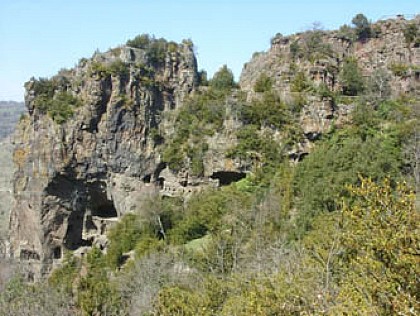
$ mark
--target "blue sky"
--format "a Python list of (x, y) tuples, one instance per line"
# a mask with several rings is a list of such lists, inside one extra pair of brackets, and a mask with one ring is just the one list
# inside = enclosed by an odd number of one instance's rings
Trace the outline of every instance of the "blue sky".
[(345, 23), (349, 23), (354, 15), (361, 12), (374, 21), (389, 15), (402, 14), (411, 15), (420, 13), (420, 0), (361, 1), (357, 0), (314, 1), (246, 0), (241, 1), (199, 0), (54, 0), (0, 0), (0, 100), (23, 100), (23, 83), (31, 77), (48, 77), (54, 75), (59, 69), (73, 67), (81, 57), (90, 57), (96, 49), (103, 51), (123, 43), (140, 33), (147, 33), (170, 40), (180, 41), (185, 38), (191, 38), (195, 45), (200, 68), (206, 69), (211, 76), (222, 64), (227, 64), (234, 72), (237, 80), (244, 63), (248, 61), (254, 52), (268, 49), (270, 40), (276, 33), (289, 34), (307, 29), (314, 22), (321, 22), (326, 29), (334, 29)]

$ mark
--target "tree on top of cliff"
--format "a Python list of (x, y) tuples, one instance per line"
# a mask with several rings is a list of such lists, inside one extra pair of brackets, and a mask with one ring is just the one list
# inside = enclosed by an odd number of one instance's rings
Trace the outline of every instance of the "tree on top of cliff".
[[(142, 34), (137, 36), (133, 39), (126, 42), (127, 47), (128, 46), (145, 50), (147, 55), (149, 59), (152, 63), (160, 63), (164, 61), (167, 52), (175, 52), (179, 48), (178, 44), (172, 41), (168, 42), (165, 38), (156, 38), (147, 34)], [(188, 43), (188, 40), (183, 42), (184, 44)], [(191, 41), (189, 45), (193, 45)]]
[(352, 24), (355, 26), (357, 35), (359, 40), (364, 40), (370, 37), (372, 32), (370, 24), (366, 16), (360, 13), (359, 12), (352, 20)]
[(228, 65), (223, 65), (214, 75), (211, 81), (210, 82), (210, 86), (215, 89), (220, 90), (229, 90), (236, 86), (234, 79), (234, 76), (232, 72), (227, 66)]

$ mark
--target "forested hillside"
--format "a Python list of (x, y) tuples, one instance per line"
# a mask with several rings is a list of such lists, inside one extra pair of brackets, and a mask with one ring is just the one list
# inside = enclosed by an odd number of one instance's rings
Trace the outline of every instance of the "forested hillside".
[[(295, 315), (416, 315), (420, 313), (420, 220), (418, 192), (419, 188), (420, 48), (420, 19), (407, 20), (401, 17), (371, 24), (362, 13), (337, 31), (324, 31), (317, 26), (303, 33), (273, 36), (268, 52), (256, 53), (244, 69), (239, 82), (235, 82), (232, 72), (225, 65), (209, 80), (204, 71), (197, 72), (191, 40), (179, 44), (141, 35), (117, 48), (80, 61), (75, 69), (65, 71), (50, 79), (33, 79), (27, 83), (29, 114), (20, 122), (14, 159), (18, 170), (15, 177), (16, 205), (11, 218), (12, 256), (19, 261), (15, 276), (2, 285), (0, 309), (4, 315)], [(27, 166), (34, 161), (39, 162), (34, 171)]]

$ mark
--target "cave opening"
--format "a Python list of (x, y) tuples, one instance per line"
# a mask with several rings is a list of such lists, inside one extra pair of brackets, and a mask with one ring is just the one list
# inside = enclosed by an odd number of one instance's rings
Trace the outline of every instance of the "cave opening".
[(62, 255), (62, 251), (60, 246), (58, 246), (54, 248), (53, 251), (53, 258), (56, 259), (61, 259)]
[(219, 180), (219, 185), (221, 186), (225, 186), (238, 181), (246, 177), (246, 173), (229, 171), (217, 171), (219, 172), (214, 172), (211, 176), (212, 179), (216, 179)]
[(161, 177), (159, 177), (156, 181), (156, 183), (159, 189), (163, 190), (164, 186), (165, 178)]
[[(106, 183), (102, 181), (97, 181), (90, 183), (84, 183), (83, 187), (79, 187), (77, 191), (77, 201), (73, 206), (68, 221), (67, 231), (64, 241), (64, 246), (70, 250), (75, 250), (84, 246), (91, 246), (93, 241), (89, 236), (91, 232), (95, 235), (99, 233), (100, 234), (105, 231), (104, 224), (100, 225), (97, 223), (118, 217), (118, 213), (112, 200), (108, 199)], [(54, 257), (58, 256), (58, 252), (54, 248), (53, 253)], [(60, 258), (62, 255), (60, 252)]]
[(106, 185), (102, 182), (97, 182), (89, 185), (88, 190), (88, 205), (87, 205), (91, 212), (91, 215), (103, 218), (111, 218), (118, 217), (118, 215), (113, 201), (108, 199), (106, 189)]
[(144, 176), (142, 180), (143, 182), (148, 184), (149, 183), (151, 182), (151, 174), (148, 174)]

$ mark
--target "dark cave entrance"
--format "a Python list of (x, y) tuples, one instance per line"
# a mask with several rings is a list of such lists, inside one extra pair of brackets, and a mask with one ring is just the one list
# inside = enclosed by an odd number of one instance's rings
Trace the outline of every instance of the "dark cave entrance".
[(220, 171), (218, 172), (214, 172), (211, 177), (213, 179), (218, 179), (219, 181), (219, 185), (222, 186), (228, 185), (232, 183), (232, 182), (236, 182), (246, 177), (246, 174), (241, 172), (225, 171)]
[(61, 259), (62, 255), (62, 251), (60, 246), (58, 246), (54, 248), (53, 251), (53, 258), (56, 259)]
[(90, 209), (91, 215), (103, 218), (113, 218), (118, 216), (115, 206), (112, 200), (108, 200), (106, 187), (105, 183), (101, 182), (96, 182), (89, 186), (87, 191), (88, 195), (88, 199), (87, 208)]
[(101, 181), (97, 181), (95, 182), (84, 184), (83, 189), (76, 190), (75, 197), (73, 198), (72, 209), (68, 220), (68, 224), (66, 236), (64, 240), (65, 247), (70, 250), (75, 250), (83, 246), (91, 246), (94, 239), (88, 236), (91, 236), (101, 234), (106, 230), (106, 220), (112, 219), (118, 217), (118, 213), (112, 200), (108, 199), (106, 182)]

